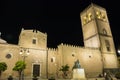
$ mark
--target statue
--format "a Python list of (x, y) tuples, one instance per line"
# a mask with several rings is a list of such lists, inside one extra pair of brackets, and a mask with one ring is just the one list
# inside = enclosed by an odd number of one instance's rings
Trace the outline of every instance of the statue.
[(76, 69), (81, 68), (80, 64), (78, 58), (77, 61), (76, 60), (72, 69)]
[(74, 65), (72, 69), (73, 71), (73, 79), (70, 80), (87, 80), (85, 77), (85, 72), (83, 68), (82, 69), (78, 59), (74, 62)]

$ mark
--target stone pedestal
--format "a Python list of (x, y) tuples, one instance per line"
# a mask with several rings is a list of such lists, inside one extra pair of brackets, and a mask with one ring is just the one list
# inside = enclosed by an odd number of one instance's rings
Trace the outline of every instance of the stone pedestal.
[(73, 79), (71, 80), (86, 80), (85, 73), (83, 68), (79, 68), (77, 69), (73, 69)]

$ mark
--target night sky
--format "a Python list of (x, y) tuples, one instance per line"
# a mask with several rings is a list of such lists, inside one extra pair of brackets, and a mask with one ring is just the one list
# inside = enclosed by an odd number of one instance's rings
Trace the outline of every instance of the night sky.
[(85, 45), (83, 43), (83, 36), (81, 26), (80, 16), (80, 12), (84, 10), (86, 7), (92, 3), (94, 3), (100, 6), (105, 8), (107, 11), (111, 29), (112, 31), (113, 37), (115, 44), (116, 49), (117, 51), (119, 44), (120, 46), (120, 36), (119, 38), (120, 33), (119, 29), (120, 21), (119, 23), (120, 16), (119, 7), (120, 5), (117, 5), (119, 0), (114, 2), (112, 1), (114, 0), (1, 0), (0, 3), (0, 32), (2, 33), (1, 37), (9, 43), (13, 44), (17, 44), (18, 42), (18, 38), (22, 27), (26, 29), (36, 29), (44, 33), (46, 32), (48, 36), (48, 47), (56, 47), (61, 43), (65, 43), (73, 45), (81, 46)]

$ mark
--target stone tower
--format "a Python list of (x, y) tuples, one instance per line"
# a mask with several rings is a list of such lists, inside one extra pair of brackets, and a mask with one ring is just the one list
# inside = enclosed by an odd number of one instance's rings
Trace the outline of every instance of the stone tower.
[(80, 16), (82, 25), (83, 35), (84, 43), (85, 47), (98, 48), (100, 49), (101, 53), (102, 60), (103, 64), (103, 67), (104, 69), (109, 68), (117, 68), (118, 64), (117, 66), (117, 60), (116, 53), (114, 45), (113, 37), (111, 31), (109, 21), (107, 16), (107, 12), (106, 12), (105, 8), (103, 8), (95, 4), (92, 4), (88, 6), (85, 10), (81, 12)]
[(19, 37), (19, 40), (18, 45), (22, 47), (29, 48), (27, 47), (31, 48), (42, 49), (46, 49), (47, 47), (47, 34), (45, 33), (43, 33), (37, 30), (24, 30), (22, 27), (21, 33)]

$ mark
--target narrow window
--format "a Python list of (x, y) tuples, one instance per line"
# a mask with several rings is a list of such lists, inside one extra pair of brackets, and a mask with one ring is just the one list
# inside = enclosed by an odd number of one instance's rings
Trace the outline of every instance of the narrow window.
[(33, 39), (32, 42), (34, 44), (36, 44), (36, 39)]
[(55, 57), (52, 57), (51, 60), (51, 62), (55, 62)]
[(97, 18), (100, 19), (101, 19), (101, 13), (102, 12), (98, 11), (96, 13)]
[(106, 47), (107, 51), (111, 51), (110, 46), (110, 44), (108, 40), (105, 40)]
[(91, 21), (92, 19), (92, 14), (90, 12), (88, 15), (88, 20)]

